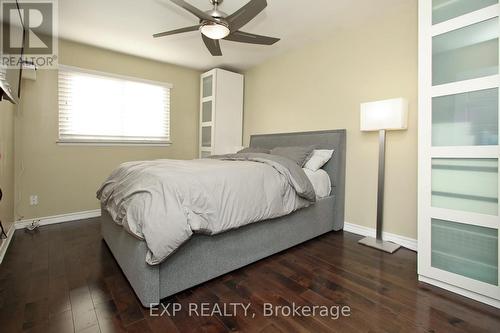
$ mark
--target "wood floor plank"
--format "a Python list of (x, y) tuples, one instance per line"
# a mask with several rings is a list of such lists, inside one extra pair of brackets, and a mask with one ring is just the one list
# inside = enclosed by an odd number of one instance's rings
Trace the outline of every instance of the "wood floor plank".
[(67, 310), (67, 311), (56, 314), (50, 317), (49, 322), (49, 332), (54, 333), (56, 333), (73, 332), (74, 330), (73, 318), (71, 310)]
[[(0, 266), (0, 329), (1, 333), (20, 332), (179, 332), (342, 332), (497, 332), (500, 325), (500, 310), (417, 281), (416, 254), (404, 248), (391, 255), (361, 246), (357, 242), (361, 237), (344, 232), (334, 232), (305, 243), (181, 293), (161, 302), (165, 305), (177, 303), (184, 309), (175, 315), (151, 316), (149, 309), (143, 308), (105, 243), (101, 240), (99, 218), (43, 227), (33, 232), (16, 231), (8, 252)], [(333, 320), (330, 316), (300, 316), (264, 315), (266, 303), (276, 307), (309, 306), (350, 306), (350, 315)], [(233, 315), (216, 314), (211, 317), (189, 314), (187, 310), (191, 303), (197, 304), (206, 303), (212, 307), (232, 303), (249, 304), (250, 315), (245, 317), (241, 311)]]

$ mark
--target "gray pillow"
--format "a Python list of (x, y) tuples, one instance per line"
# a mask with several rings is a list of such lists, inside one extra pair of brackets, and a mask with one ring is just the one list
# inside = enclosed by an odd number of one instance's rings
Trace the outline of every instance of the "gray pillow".
[(239, 151), (237, 152), (239, 153), (261, 153), (270, 154), (271, 150), (270, 149), (255, 147), (248, 147), (243, 149)]
[(294, 147), (277, 147), (271, 150), (271, 154), (286, 157), (292, 160), (302, 168), (306, 162), (309, 158), (313, 152), (316, 146), (296, 146)]

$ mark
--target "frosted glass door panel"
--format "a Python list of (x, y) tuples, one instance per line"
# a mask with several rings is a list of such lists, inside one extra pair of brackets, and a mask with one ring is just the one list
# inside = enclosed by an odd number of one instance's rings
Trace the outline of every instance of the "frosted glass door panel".
[(433, 98), (432, 105), (432, 142), (433, 146), (464, 146), (487, 145), (498, 145), (498, 88), (485, 90), (453, 95)]
[(433, 62), (432, 67), (433, 85), (437, 85), (494, 75), (498, 74), (499, 51), (498, 42), (499, 31), (498, 18), (495, 18), (440, 35), (433, 38)]
[(212, 145), (212, 127), (210, 126), (205, 126), (203, 127), (202, 128), (202, 147), (211, 147)]
[(211, 153), (206, 151), (202, 151), (201, 154), (201, 158), (207, 158), (211, 156)]
[(431, 266), (436, 268), (494, 285), (498, 285), (498, 230), (494, 229), (464, 224), (434, 219), (432, 219), (431, 236)]
[(204, 78), (203, 79), (203, 98), (212, 96), (213, 86), (213, 76), (211, 75)]
[(211, 122), (212, 120), (212, 101), (210, 101), (202, 103), (202, 122)]
[(433, 0), (432, 4), (433, 6), (433, 14), (432, 20), (433, 24), (437, 24), (442, 22), (462, 15), (467, 14), (472, 12), (498, 3), (498, 0)]
[(436, 158), (432, 160), (432, 206), (434, 207), (465, 211), (491, 215), (498, 215), (498, 159), (444, 159)]

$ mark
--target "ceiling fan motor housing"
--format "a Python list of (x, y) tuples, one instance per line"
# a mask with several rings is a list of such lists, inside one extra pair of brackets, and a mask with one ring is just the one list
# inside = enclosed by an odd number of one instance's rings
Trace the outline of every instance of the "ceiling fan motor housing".
[(213, 9), (204, 12), (206, 13), (210, 16), (214, 18), (215, 20), (219, 21), (229, 15), (218, 9), (218, 6), (224, 1), (222, 0), (210, 0), (211, 4), (214, 6)]
[(223, 19), (228, 16), (226, 13), (215, 8), (214, 9), (206, 11), (205, 13), (206, 13), (212, 17), (216, 20), (219, 21)]
[(215, 21), (201, 20), (200, 19), (200, 24), (203, 25), (208, 25), (219, 24), (224, 26), (229, 29), (229, 25), (228, 22), (224, 19), (229, 15), (224, 12), (218, 9), (218, 5), (219, 5), (224, 1), (222, 0), (210, 0), (211, 4), (214, 6), (212, 10), (205, 11), (205, 13), (212, 17)]

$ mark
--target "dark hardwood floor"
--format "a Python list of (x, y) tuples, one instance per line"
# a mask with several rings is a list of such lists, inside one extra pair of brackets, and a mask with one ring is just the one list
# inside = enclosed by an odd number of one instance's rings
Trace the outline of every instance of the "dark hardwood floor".
[[(152, 317), (140, 304), (100, 235), (98, 219), (94, 219), (44, 227), (34, 234), (17, 231), (0, 269), (0, 332), (216, 332), (236, 331), (249, 332), (500, 332), (500, 310), (467, 299), (418, 282), (416, 278), (416, 253), (404, 249), (390, 255), (357, 244), (358, 236), (343, 232), (331, 233), (177, 295), (165, 301), (165, 305), (181, 304), (183, 310), (173, 316)], [(299, 305), (350, 306), (350, 315), (336, 320), (323, 316), (307, 317), (264, 316), (263, 307), (265, 303), (281, 306)], [(236, 317), (220, 315), (212, 317), (188, 316), (188, 303), (205, 303), (221, 305), (225, 303), (251, 303), (251, 311), (256, 315), (245, 317), (241, 311)]]

